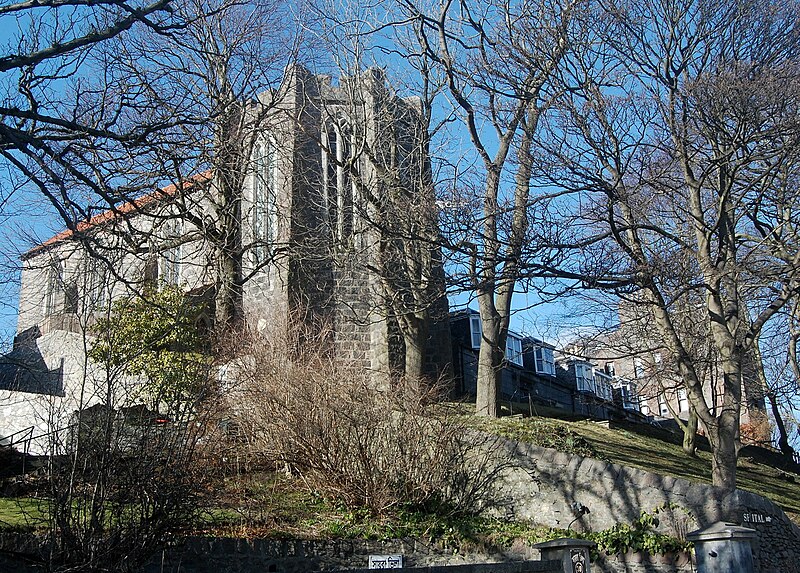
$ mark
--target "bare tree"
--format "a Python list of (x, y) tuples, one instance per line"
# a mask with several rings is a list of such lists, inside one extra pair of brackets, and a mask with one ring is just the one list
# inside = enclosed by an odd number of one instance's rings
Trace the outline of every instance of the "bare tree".
[[(498, 416), (500, 379), (511, 312), (511, 300), (518, 281), (525, 273), (528, 255), (536, 249), (530, 245), (529, 220), (533, 198), (531, 191), (534, 158), (532, 150), (542, 112), (549, 97), (549, 82), (562, 61), (573, 32), (578, 3), (566, 2), (513, 5), (499, 1), (475, 6), (465, 2), (444, 2), (435, 8), (401, 0), (397, 5), (404, 22), (413, 30), (416, 46), (410, 51), (424, 59), (425, 65), (441, 74), (446, 84), (446, 92), (469, 138), (474, 159), (475, 195), (458, 201), (472, 206), (469, 221), (459, 221), (461, 235), (450, 239), (466, 261), (465, 282), (477, 297), (484, 335), (479, 352), (477, 411), (481, 415)], [(459, 190), (468, 193), (466, 182), (461, 181)]]
[[(281, 121), (279, 107), (287, 92), (287, 83), (298, 79), (288, 71), (299, 54), (298, 30), (288, 6), (281, 1), (191, 0), (175, 8), (187, 25), (167, 36), (148, 30), (118, 38), (102, 55), (102, 63), (116, 82), (126, 82), (126, 89), (135, 93), (135, 111), (130, 114), (133, 126), (142, 123), (156, 109), (174, 119), (175, 127), (150, 140), (137, 159), (139, 171), (146, 169), (177, 184), (177, 192), (170, 198), (180, 213), (170, 212), (169, 217), (179, 216), (192, 232), (184, 232), (184, 239), (204, 241), (214, 270), (216, 324), (222, 327), (237, 325), (242, 320), (242, 289), (253, 273), (264, 267), (278, 253), (275, 213), (261, 213), (264, 228), (247, 236), (242, 231), (242, 221), (254, 220), (252, 209), (266, 208), (260, 204), (243, 208), (244, 191), (249, 181), (270, 196), (263, 202), (273, 204), (278, 182), (275, 173), (275, 146), (284, 143), (266, 138), (267, 126)], [(183, 183), (199, 173), (207, 173), (205, 184), (186, 187)]]
[(83, 1), (35, 3), (19, 2), (5, 4), (0, 10), (0, 25), (10, 33), (0, 64), (6, 90), (0, 110), (3, 120), (0, 126), (0, 154), (8, 166), (27, 180), (26, 187), (45, 197), (66, 226), (73, 231), (96, 211), (117, 204), (121, 197), (108, 180), (120, 174), (107, 172), (102, 164), (96, 164), (83, 151), (89, 142), (102, 143), (111, 149), (131, 151), (141, 140), (174, 124), (163, 116), (151, 117), (149, 122), (133, 127), (119, 122), (129, 104), (125, 94), (115, 93), (112, 85), (106, 88), (102, 115), (87, 103), (99, 94), (85, 87), (88, 58), (98, 47), (114, 38), (145, 27), (157, 34), (167, 34), (185, 25), (166, 1), (146, 2), (96, 2), (89, 11)]
[[(587, 285), (614, 287), (637, 293), (636, 300), (653, 318), (653, 330), (667, 348), (713, 448), (712, 482), (729, 492), (736, 486), (736, 463), (744, 365), (762, 328), (798, 290), (796, 189), (785, 184), (792, 179), (799, 132), (795, 109), (798, 99), (796, 5), (729, 3), (696, 3), (615, 3), (603, 6), (594, 20), (601, 25), (572, 63), (569, 84), (579, 80), (580, 90), (566, 92), (550, 121), (549, 168), (552, 184), (584, 195), (577, 207), (588, 221), (585, 247), (606, 259), (600, 273), (585, 277)], [(680, 323), (683, 310), (692, 311), (686, 319), (704, 323), (710, 334), (717, 366), (722, 374), (719, 403), (706, 399), (701, 366), (690, 351)]]
[(757, 348), (760, 367), (757, 373), (761, 378), (776, 430), (775, 442), (782, 453), (789, 459), (793, 459), (796, 449), (791, 445), (794, 441), (791, 432), (791, 423), (800, 381), (800, 365), (797, 361), (797, 342), (800, 337), (797, 320), (798, 312), (798, 299), (793, 299), (774, 320), (766, 325), (759, 337)]

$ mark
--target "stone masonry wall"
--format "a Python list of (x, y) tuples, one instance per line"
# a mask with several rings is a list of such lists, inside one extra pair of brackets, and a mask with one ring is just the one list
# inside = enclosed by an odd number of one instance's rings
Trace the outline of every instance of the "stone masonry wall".
[[(142, 569), (141, 573), (308, 573), (315, 571), (340, 571), (366, 568), (369, 555), (403, 554), (405, 567), (426, 567), (494, 563), (506, 565), (540, 560), (540, 551), (519, 542), (503, 551), (475, 551), (467, 553), (455, 552), (450, 548), (414, 539), (377, 541), (363, 540), (338, 540), (332, 541), (212, 538), (195, 537), (183, 540), (156, 553)], [(676, 556), (645, 557), (634, 555), (604, 557), (592, 565), (592, 573), (692, 573), (694, 569), (688, 555), (681, 554)], [(44, 569), (34, 556), (42, 548), (32, 537), (18, 534), (0, 534), (0, 571), (13, 571), (17, 573), (43, 573)]]
[[(786, 572), (800, 572), (800, 528), (793, 524), (779, 507), (763, 497), (739, 489), (727, 496), (712, 486), (582, 457), (569, 455), (549, 449), (499, 439), (492, 445), (501, 475), (494, 483), (494, 506), (489, 510), (504, 517), (529, 520), (548, 526), (563, 528), (602, 530), (619, 523), (631, 523), (644, 511), (650, 512), (669, 503), (686, 509), (692, 519), (680, 520), (681, 511), (675, 512), (676, 522), (671, 524), (673, 534), (701, 528), (720, 520), (753, 528), (759, 533), (753, 548), (756, 568), (760, 573)], [(588, 513), (580, 515), (581, 507), (588, 509)]]

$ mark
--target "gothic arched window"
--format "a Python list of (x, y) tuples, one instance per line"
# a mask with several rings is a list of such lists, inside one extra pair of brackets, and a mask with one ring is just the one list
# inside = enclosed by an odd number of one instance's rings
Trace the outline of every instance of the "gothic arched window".
[(352, 134), (348, 125), (343, 121), (336, 122), (330, 121), (323, 130), (322, 162), (323, 170), (323, 192), (322, 201), (324, 220), (336, 238), (342, 240), (352, 235), (353, 227), (353, 184), (351, 178), (350, 168), (353, 158)]

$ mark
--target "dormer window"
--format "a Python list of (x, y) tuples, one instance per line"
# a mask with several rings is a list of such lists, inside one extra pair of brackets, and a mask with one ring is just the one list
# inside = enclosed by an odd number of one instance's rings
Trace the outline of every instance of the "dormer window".
[(481, 347), (482, 333), (482, 327), (480, 317), (479, 315), (470, 315), (470, 324), (471, 344), (473, 349), (477, 349)]
[(514, 334), (510, 333), (507, 335), (506, 346), (506, 358), (508, 362), (519, 366), (523, 366), (522, 338)]
[(594, 382), (593, 369), (590, 364), (582, 363), (575, 363), (574, 365), (576, 382), (578, 391), (596, 394), (596, 387)]
[(542, 374), (552, 376), (556, 376), (555, 367), (555, 362), (552, 348), (544, 346), (538, 346), (535, 351), (535, 364), (536, 372)]
[(626, 409), (635, 411), (639, 411), (640, 407), (640, 397), (639, 399), (637, 388), (635, 383), (628, 381), (622, 381), (617, 383), (617, 387), (619, 390), (623, 406)]
[(609, 401), (613, 401), (613, 391), (610, 377), (592, 367), (592, 371), (594, 375), (595, 390), (595, 394), (602, 399)]

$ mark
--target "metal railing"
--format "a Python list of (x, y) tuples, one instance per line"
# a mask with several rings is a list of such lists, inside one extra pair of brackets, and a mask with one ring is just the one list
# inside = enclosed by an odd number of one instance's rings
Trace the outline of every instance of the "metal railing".
[(13, 447), (17, 444), (24, 442), (25, 444), (23, 453), (27, 454), (30, 447), (30, 443), (33, 437), (33, 433), (35, 429), (35, 425), (30, 427), (20, 430), (9, 435), (8, 436), (0, 437), (0, 446)]
[(20, 430), (4, 437), (0, 438), (0, 447), (14, 448), (18, 444), (23, 444), (23, 448), (20, 450), (22, 454), (22, 473), (24, 476), (26, 468), (25, 468), (27, 459), (29, 455), (30, 447), (33, 437), (35, 426), (30, 426), (30, 427)]

